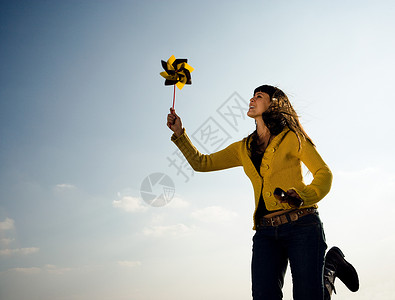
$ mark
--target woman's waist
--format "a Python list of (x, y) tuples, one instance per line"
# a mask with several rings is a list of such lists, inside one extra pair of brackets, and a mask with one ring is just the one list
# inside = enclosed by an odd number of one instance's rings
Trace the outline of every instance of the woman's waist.
[(287, 223), (295, 221), (304, 216), (312, 214), (318, 214), (317, 208), (315, 206), (306, 207), (297, 209), (293, 209), (277, 211), (267, 214), (259, 218), (257, 221), (258, 228), (260, 226), (278, 226)]

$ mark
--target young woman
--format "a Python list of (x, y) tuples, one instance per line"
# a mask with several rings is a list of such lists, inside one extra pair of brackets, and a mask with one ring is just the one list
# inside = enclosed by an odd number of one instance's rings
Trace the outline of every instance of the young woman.
[[(252, 263), (252, 294), (254, 300), (272, 300), (282, 299), (282, 289), (286, 270), (289, 260), (293, 282), (293, 297), (297, 300), (313, 300), (324, 299), (324, 285), (323, 274), (326, 245), (324, 233), (317, 209), (317, 204), (330, 190), (332, 179), (331, 171), (317, 151), (315, 146), (300, 124), (298, 117), (285, 93), (273, 86), (264, 85), (255, 89), (247, 115), (255, 120), (256, 130), (247, 137), (218, 152), (208, 155), (201, 154), (193, 145), (182, 126), (180, 117), (171, 109), (167, 119), (167, 125), (174, 133), (171, 138), (186, 158), (195, 171), (207, 172), (241, 166), (252, 182), (255, 197), (254, 228)], [(313, 176), (312, 182), (306, 185), (303, 179), (301, 163), (305, 164)]]

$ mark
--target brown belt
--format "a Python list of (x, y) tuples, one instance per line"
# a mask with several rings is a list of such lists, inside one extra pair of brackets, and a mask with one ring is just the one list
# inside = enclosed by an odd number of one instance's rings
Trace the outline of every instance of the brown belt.
[(258, 227), (261, 226), (273, 226), (271, 227), (277, 226), (291, 222), (295, 221), (304, 216), (318, 212), (316, 208), (303, 208), (296, 210), (292, 211), (279, 215), (269, 218), (262, 217), (259, 221), (258, 223)]

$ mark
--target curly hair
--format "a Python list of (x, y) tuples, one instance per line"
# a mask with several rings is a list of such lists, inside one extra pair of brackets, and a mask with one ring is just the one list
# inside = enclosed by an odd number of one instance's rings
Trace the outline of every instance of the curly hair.
[[(287, 96), (283, 91), (276, 87), (268, 85), (263, 85), (258, 87), (254, 91), (254, 95), (258, 92), (262, 92), (269, 95), (271, 103), (267, 110), (262, 115), (263, 121), (269, 130), (271, 135), (278, 135), (286, 126), (297, 135), (299, 143), (299, 150), (301, 147), (300, 135), (314, 145), (312, 141), (305, 131), (300, 123), (299, 118), (291, 104)], [(256, 130), (248, 136), (246, 141), (248, 149), (251, 153), (256, 153), (258, 151), (258, 139), (257, 130)]]

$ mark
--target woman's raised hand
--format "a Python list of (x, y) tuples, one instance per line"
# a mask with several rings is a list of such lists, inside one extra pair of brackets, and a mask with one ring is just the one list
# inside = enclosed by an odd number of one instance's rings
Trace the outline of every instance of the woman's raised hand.
[(179, 136), (181, 135), (183, 131), (182, 124), (180, 117), (176, 114), (174, 109), (172, 108), (170, 108), (170, 112), (167, 116), (167, 126), (177, 135), (175, 136)]

